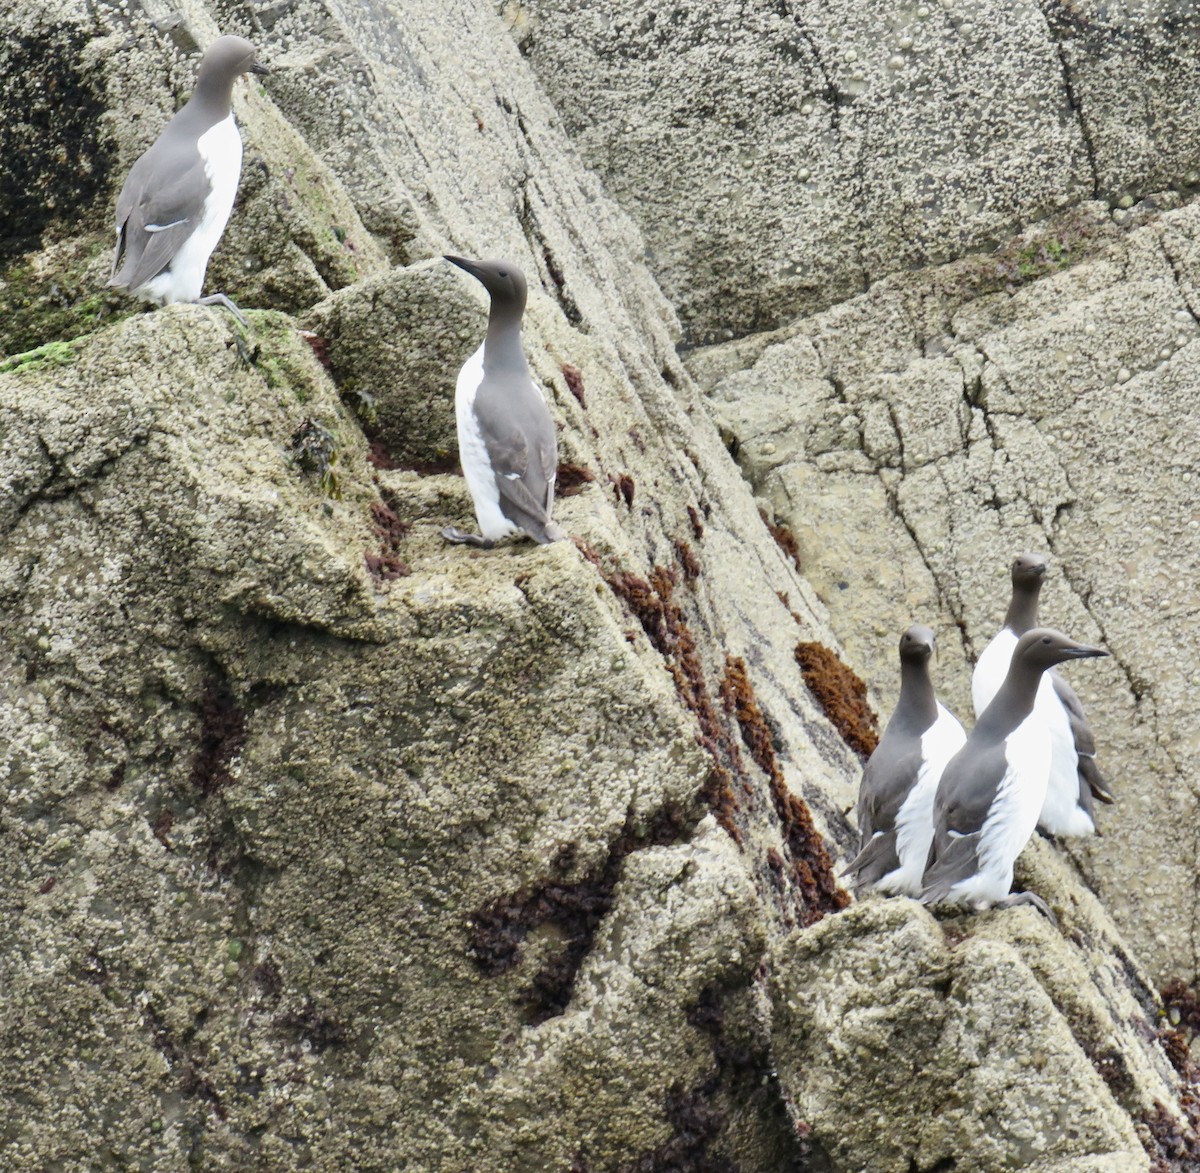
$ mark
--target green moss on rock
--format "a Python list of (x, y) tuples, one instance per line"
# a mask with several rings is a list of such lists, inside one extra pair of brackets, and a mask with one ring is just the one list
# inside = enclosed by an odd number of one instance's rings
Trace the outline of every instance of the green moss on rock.
[(0, 355), (18, 355), (52, 342), (77, 338), (137, 312), (138, 302), (106, 288), (110, 242), (99, 234), (71, 239), (40, 253), (19, 257), (0, 273)]
[(54, 366), (69, 365), (75, 362), (77, 347), (75, 342), (55, 341), (27, 352), (15, 355), (0, 362), (0, 373), (30, 373)]

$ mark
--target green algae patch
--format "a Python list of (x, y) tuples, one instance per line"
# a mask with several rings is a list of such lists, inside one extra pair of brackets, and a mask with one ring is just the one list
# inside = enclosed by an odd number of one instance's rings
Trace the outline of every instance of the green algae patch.
[(310, 349), (298, 332), (294, 322), (288, 315), (275, 311), (248, 310), (244, 312), (250, 327), (243, 334), (243, 340), (247, 345), (248, 362), (257, 369), (272, 390), (291, 392), (298, 403), (306, 403), (312, 394), (314, 374), (309, 355), (305, 352)]
[(41, 253), (17, 258), (0, 272), (0, 355), (18, 356), (50, 343), (82, 337), (137, 312), (139, 303), (106, 287), (110, 243), (107, 237), (91, 236), (65, 241)]
[(77, 360), (78, 340), (51, 342), (35, 349), (0, 361), (0, 373), (30, 373), (44, 370), (51, 367), (71, 365)]

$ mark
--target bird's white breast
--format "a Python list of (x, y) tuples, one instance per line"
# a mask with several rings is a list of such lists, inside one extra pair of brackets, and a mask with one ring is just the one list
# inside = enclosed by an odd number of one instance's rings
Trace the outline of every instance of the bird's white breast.
[(1006, 770), (981, 831), (977, 852), (979, 866), (975, 878), (960, 886), (963, 896), (994, 902), (1007, 896), (1011, 887), (1014, 862), (1035, 830), (1045, 797), (1049, 776), (1049, 735), (1043, 723), (1032, 714), (1005, 739)]
[(987, 645), (977, 661), (972, 676), (972, 698), (975, 714), (978, 718), (999, 690), (1007, 674), (1018, 639), (1014, 632), (1006, 626), (999, 631)]
[[(1067, 712), (1055, 691), (1050, 673), (1044, 673), (1039, 683), (1032, 718), (1043, 723), (1049, 736), (1047, 754), (1050, 764), (1049, 779), (1043, 808), (1038, 821), (1050, 834), (1079, 835), (1095, 832), (1091, 817), (1078, 805), (1079, 784), (1077, 770), (1078, 758)], [(1004, 680), (1018, 639), (1011, 629), (1004, 627), (989, 643), (977, 662), (972, 678), (972, 698), (977, 718), (995, 696)]]
[(899, 892), (914, 896), (920, 895), (922, 878), (933, 834), (933, 807), (939, 781), (947, 763), (966, 742), (965, 732), (956, 718), (939, 702), (937, 718), (921, 737), (922, 761), (915, 784), (896, 815), (896, 849), (900, 867), (881, 880), (879, 886), (882, 890)]
[(230, 217), (240, 178), (243, 149), (241, 139), (232, 114), (212, 127), (200, 137), (197, 144), (211, 188), (196, 228), (181, 246), (167, 269), (145, 285), (143, 294), (163, 303), (195, 301), (201, 296), (208, 262), (222, 235)]
[(484, 377), (483, 358), (484, 348), (482, 344), (461, 368), (457, 379), (455, 401), (457, 431), (461, 466), (472, 498), (481, 534), (486, 538), (494, 541), (516, 532), (517, 528), (500, 510), (500, 497), (490, 459), (474, 409), (476, 395)]
[(1050, 773), (1046, 797), (1038, 823), (1053, 835), (1086, 835), (1095, 833), (1095, 822), (1085, 809), (1079, 805), (1080, 782), (1078, 772), (1078, 753), (1067, 710), (1054, 690), (1050, 673), (1044, 673), (1035, 704), (1035, 713), (1044, 719), (1050, 740)]

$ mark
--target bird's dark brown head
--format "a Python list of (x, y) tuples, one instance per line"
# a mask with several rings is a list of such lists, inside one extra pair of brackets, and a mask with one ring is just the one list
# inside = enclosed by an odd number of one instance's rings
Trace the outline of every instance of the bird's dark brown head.
[(1040, 586), (1048, 570), (1048, 559), (1044, 555), (1037, 553), (1022, 553), (1014, 560), (1011, 570), (1012, 583), (1016, 587), (1032, 588)]
[(902, 634), (899, 645), (899, 654), (902, 662), (923, 663), (929, 660), (935, 648), (935, 633), (931, 628), (915, 623)]
[(1111, 654), (1103, 649), (1079, 643), (1059, 631), (1048, 628), (1035, 628), (1025, 633), (1019, 640), (1013, 655), (1014, 662), (1019, 659), (1024, 663), (1043, 670), (1068, 660), (1103, 657)]
[(444, 259), (475, 277), (489, 293), (493, 306), (499, 309), (506, 309), (520, 316), (526, 306), (527, 290), (525, 278), (520, 268), (510, 262), (501, 260), (476, 260), (445, 254)]

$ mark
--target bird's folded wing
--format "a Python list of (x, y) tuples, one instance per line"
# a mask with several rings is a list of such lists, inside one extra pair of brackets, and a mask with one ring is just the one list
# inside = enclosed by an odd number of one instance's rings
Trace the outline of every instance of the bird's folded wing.
[(1066, 712), (1076, 751), (1079, 757), (1078, 769), (1081, 781), (1081, 795), (1085, 785), (1095, 799), (1111, 804), (1113, 797), (1107, 782), (1094, 761), (1096, 745), (1094, 735), (1086, 718), (1078, 695), (1067, 681), (1056, 671), (1051, 670), (1050, 674), (1054, 691)]
[(901, 866), (898, 855), (896, 833), (894, 829), (889, 831), (876, 833), (870, 837), (863, 848), (841, 873), (843, 877), (853, 875), (855, 886), (859, 887), (874, 884)]
[[(163, 187), (157, 180), (160, 169), (134, 167), (118, 201), (118, 226), (119, 238), (111, 285), (136, 289), (151, 280), (165, 269), (183, 244), (199, 225), (211, 187), (201, 155), (195, 150), (192, 160)], [(154, 161), (149, 154), (138, 162)]]
[(499, 412), (479, 410), (480, 424), (500, 496), (500, 508), (505, 515), (519, 524), (525, 519), (541, 524), (549, 519), (553, 488), (553, 473), (555, 469), (554, 444), (535, 443), (535, 449), (531, 454), (531, 445), (524, 432), (508, 419), (499, 417)]
[(978, 870), (978, 848), (980, 833), (961, 834), (939, 827), (931, 845), (929, 858), (922, 880), (921, 901), (926, 904), (933, 904), (945, 899), (955, 885), (975, 875)]
[(894, 831), (898, 813), (917, 782), (922, 764), (919, 744), (903, 747), (897, 752), (886, 738), (881, 742), (864, 769), (857, 810), (862, 847), (878, 831)]
[(1067, 713), (1078, 753), (1095, 754), (1095, 740), (1087, 721), (1078, 695), (1067, 681), (1057, 672), (1051, 671), (1050, 675), (1054, 691)]

